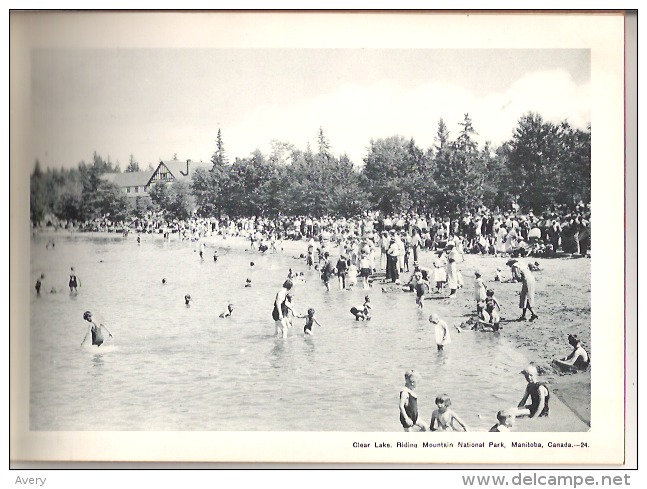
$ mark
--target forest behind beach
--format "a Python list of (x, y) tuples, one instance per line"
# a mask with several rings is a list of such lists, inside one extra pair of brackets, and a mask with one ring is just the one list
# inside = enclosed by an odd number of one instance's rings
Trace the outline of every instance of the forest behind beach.
[[(209, 169), (196, 169), (190, 183), (155, 184), (147, 197), (128, 198), (117, 186), (102, 178), (103, 174), (121, 172), (121, 164), (95, 152), (90, 162), (81, 161), (73, 168), (69, 162), (61, 162), (61, 168), (44, 169), (37, 160), (30, 178), (30, 219), (34, 226), (42, 225), (47, 215), (63, 221), (80, 222), (108, 218), (114, 223), (140, 217), (151, 211), (162, 212), (170, 219), (185, 219), (193, 215), (204, 217), (269, 217), (296, 215), (351, 217), (373, 209), (387, 214), (401, 212), (455, 216), (473, 212), (481, 206), (494, 209), (541, 213), (559, 206), (571, 207), (578, 203), (591, 202), (591, 126), (584, 130), (572, 127), (567, 120), (557, 123), (546, 121), (539, 114), (529, 112), (520, 117), (508, 140), (497, 146), (490, 143), (478, 144), (478, 130), (467, 113), (457, 128), (449, 128), (442, 118), (437, 122), (434, 147), (420, 148), (413, 139), (398, 135), (369, 140), (363, 162), (353, 162), (327, 138), (323, 127), (317, 130), (317, 148), (300, 149), (290, 142), (273, 141), (269, 155), (254, 149), (248, 156), (231, 158), (226, 151), (226, 139), (218, 129)], [(144, 169), (132, 154), (124, 172), (134, 172)]]

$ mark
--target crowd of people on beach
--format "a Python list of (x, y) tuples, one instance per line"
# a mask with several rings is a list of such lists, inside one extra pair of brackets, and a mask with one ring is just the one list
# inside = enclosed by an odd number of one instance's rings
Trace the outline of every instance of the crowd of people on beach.
[[(164, 240), (179, 239), (198, 243), (200, 260), (205, 260), (206, 251), (203, 238), (211, 236), (241, 237), (249, 241), (248, 251), (272, 254), (282, 252), (286, 240), (303, 242), (303, 253), (296, 257), (309, 269), (317, 271), (327, 292), (336, 281), (340, 290), (351, 290), (355, 287), (385, 293), (414, 292), (416, 307), (423, 309), (425, 297), (431, 294), (445, 294), (450, 304), (467, 282), (459, 267), (468, 253), (505, 258), (510, 271), (510, 281), (521, 284), (518, 321), (539, 321), (535, 296), (535, 281), (533, 273), (542, 269), (539, 261), (528, 259), (555, 256), (560, 252), (587, 257), (590, 249), (590, 228), (588, 207), (581, 204), (572, 210), (556, 209), (539, 216), (509, 212), (492, 212), (484, 208), (457, 218), (435, 217), (411, 213), (386, 216), (376, 212), (355, 218), (307, 217), (219, 219), (198, 217), (185, 221), (166, 221), (162, 215), (150, 212), (143, 218), (127, 223), (84, 223), (65, 227), (77, 231), (90, 230), (122, 233), (125, 239), (131, 232), (137, 234), (137, 244), (142, 245), (141, 235), (161, 234)], [(418, 418), (416, 384), (421, 376), (415, 369), (405, 372), (405, 386), (400, 393), (400, 420), (404, 430), (468, 430), (467, 426), (451, 408), (451, 398), (443, 392), (435, 400), (436, 407), (428, 424)], [(523, 370), (528, 386), (518, 406), (497, 412), (497, 424), (489, 431), (508, 431), (518, 416), (539, 417), (548, 416), (550, 393), (548, 385), (537, 381), (539, 373), (532, 364)], [(286, 338), (296, 319), (304, 319), (303, 335), (312, 335), (314, 326), (322, 327), (311, 306), (304, 314), (296, 313), (292, 290), (294, 282), (303, 278), (290, 269), (286, 279), (274, 297), (272, 313), (277, 338)], [(487, 286), (478, 269), (474, 274), (474, 316), (470, 327), (486, 332), (499, 332), (502, 328), (501, 309), (493, 288)], [(590, 362), (589, 354), (575, 335), (569, 335), (568, 340), (573, 349), (572, 354), (554, 361), (555, 367), (565, 371), (586, 370)], [(462, 332), (459, 326), (450, 327), (436, 312), (432, 312), (428, 320), (433, 326), (438, 354), (451, 342), (451, 329)], [(367, 293), (363, 302), (352, 307), (349, 312), (356, 321), (370, 321), (372, 313), (370, 297)], [(82, 316), (90, 325), (88, 331), (92, 333), (92, 345), (100, 346), (105, 342), (101, 333), (105, 326), (94, 322), (90, 310)], [(72, 266), (68, 284), (71, 294), (77, 294), (80, 282)], [(35, 287), (38, 296), (44, 288), (45, 274), (40, 274)], [(421, 266), (422, 253), (430, 253), (432, 268)], [(234, 304), (229, 304), (219, 318), (229, 318), (234, 311)], [(498, 267), (493, 282), (503, 282), (502, 268)], [(185, 304), (189, 308), (193, 299), (186, 293)], [(55, 244), (52, 238), (45, 247), (54, 249)], [(212, 260), (218, 261), (218, 253), (215, 249)], [(244, 287), (251, 287), (251, 280), (247, 279)]]
[(493, 210), (484, 207), (451, 216), (434, 216), (429, 214), (412, 212), (386, 215), (377, 211), (350, 218), (326, 216), (321, 217), (297, 216), (234, 218), (207, 218), (195, 217), (185, 221), (167, 220), (161, 212), (148, 211), (142, 217), (118, 222), (111, 221), (109, 216), (82, 222), (60, 221), (51, 215), (45, 222), (53, 229), (66, 229), (73, 232), (111, 232), (144, 234), (148, 233), (177, 234), (184, 239), (191, 239), (211, 233), (236, 236), (247, 235), (253, 244), (260, 245), (261, 239), (265, 238), (263, 245), (270, 249), (271, 240), (299, 240), (322, 236), (323, 240), (350, 236), (365, 237), (394, 230), (399, 233), (405, 232), (415, 262), (418, 251), (435, 249), (457, 238), (465, 252), (497, 255), (554, 256), (560, 249), (565, 253), (586, 256), (590, 248), (590, 205), (581, 202), (573, 206), (556, 206), (540, 214)]

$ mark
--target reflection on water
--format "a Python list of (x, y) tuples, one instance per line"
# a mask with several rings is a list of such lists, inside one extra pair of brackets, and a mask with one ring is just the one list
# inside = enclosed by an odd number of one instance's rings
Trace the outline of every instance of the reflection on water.
[[(398, 392), (404, 384), (403, 372), (414, 367), (423, 377), (418, 388), (420, 415), (428, 423), (437, 394), (448, 393), (456, 411), (472, 429), (486, 430), (496, 422), (495, 412), (518, 402), (526, 383), (518, 373), (525, 360), (506, 340), (504, 335), (452, 331), (452, 341), (442, 353), (436, 350), (434, 331), (427, 318), (433, 310), (443, 316), (444, 301), (426, 301), (423, 312), (416, 308), (414, 295), (401, 293), (382, 293), (380, 289), (326, 292), (316, 271), (308, 271), (302, 262), (282, 254), (264, 256), (227, 249), (227, 241), (216, 240), (220, 259), (200, 261), (194, 244), (146, 236), (138, 247), (134, 238), (76, 236), (58, 239), (55, 250), (45, 250), (46, 239), (36, 238), (32, 243), (30, 280), (45, 272), (44, 290), (67, 287), (69, 268), (73, 265), (82, 283), (76, 296), (48, 293), (37, 299), (32, 286), (30, 350), (30, 428), (36, 430), (221, 430), (401, 431), (398, 415)], [(306, 282), (295, 284), (295, 309), (303, 314), (312, 306), (323, 327), (315, 326), (313, 337), (303, 337), (303, 320), (296, 319), (287, 339), (276, 338), (271, 312), (275, 294), (290, 268), (305, 274)], [(88, 309), (114, 333), (101, 347), (78, 347), (88, 326), (81, 316)], [(372, 321), (355, 321), (349, 311), (369, 293), (373, 307)], [(227, 319), (217, 318), (230, 302), (235, 312)], [(191, 308), (183, 304), (186, 293), (192, 296)], [(214, 244), (207, 244), (207, 258), (213, 254)], [(253, 287), (244, 288), (245, 278), (251, 278)], [(92, 411), (93, 417), (78, 414)]]
[(103, 356), (100, 354), (95, 354), (93, 357), (92, 363), (93, 363), (92, 367), (103, 367), (104, 365)]

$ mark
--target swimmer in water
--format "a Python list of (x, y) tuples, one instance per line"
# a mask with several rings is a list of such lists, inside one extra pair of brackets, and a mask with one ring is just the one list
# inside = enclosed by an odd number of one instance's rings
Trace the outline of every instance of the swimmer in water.
[(430, 423), (430, 431), (459, 431), (455, 425), (454, 427), (454, 422), (458, 423), (461, 427), (463, 431), (468, 431), (465, 424), (456, 414), (453, 410), (449, 409), (451, 405), (451, 400), (447, 394), (438, 395), (435, 401), (437, 409), (433, 411)]
[(88, 330), (85, 335), (81, 344), (81, 346), (85, 343), (88, 333), (92, 332), (91, 333), (92, 339), (92, 345), (96, 345), (98, 347), (102, 345), (104, 340), (102, 333), (102, 329), (104, 329), (109, 333), (109, 337), (113, 337), (112, 333), (108, 329), (107, 327), (102, 324), (98, 324), (94, 322), (92, 318), (92, 314), (90, 311), (86, 311), (83, 316), (84, 319), (90, 323)]
[(233, 304), (228, 304), (227, 309), (228, 310), (224, 312), (219, 315), (220, 318), (225, 318), (230, 317), (233, 312), (234, 308), (233, 309)]
[(39, 280), (38, 278), (35, 285), (35, 289), (38, 297), (39, 295), (40, 297), (40, 293), (42, 285), (42, 281), (44, 280), (45, 276), (44, 274), (41, 274)]
[(190, 295), (188, 294), (186, 294), (184, 298), (186, 307), (187, 306), (190, 306), (192, 302), (192, 299)]
[(309, 308), (306, 315), (298, 316), (300, 318), (305, 318), (306, 320), (304, 327), (304, 335), (312, 335), (312, 328), (315, 323), (322, 328), (322, 326), (317, 320), (314, 316), (315, 312), (315, 308)]
[(251, 279), (247, 278), (246, 280), (245, 287), (247, 288), (252, 287), (252, 284)]
[(364, 304), (360, 307), (352, 307), (350, 311), (355, 317), (356, 321), (363, 320), (370, 320), (371, 318), (369, 312), (371, 308), (370, 304), (370, 300), (369, 296), (365, 296)]

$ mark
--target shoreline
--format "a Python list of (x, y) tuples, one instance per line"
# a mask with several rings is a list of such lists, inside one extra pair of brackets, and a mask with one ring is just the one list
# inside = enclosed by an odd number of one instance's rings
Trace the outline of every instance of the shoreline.
[[(590, 428), (591, 390), (590, 371), (568, 374), (560, 374), (551, 367), (550, 361), (567, 353), (564, 349), (565, 337), (570, 331), (561, 331), (566, 323), (579, 324), (578, 335), (585, 340), (585, 344), (590, 345), (590, 303), (588, 303), (588, 315), (584, 305), (589, 299), (580, 298), (570, 304), (572, 311), (563, 310), (563, 303), (557, 304), (554, 295), (550, 296), (552, 303), (544, 301), (549, 287), (559, 288), (554, 292), (563, 294), (562, 287), (569, 287), (568, 275), (560, 274), (561, 269), (560, 262), (573, 262), (572, 258), (550, 258), (541, 260), (545, 273), (555, 271), (556, 275), (550, 277), (554, 283), (549, 284), (540, 273), (535, 274), (538, 282), (536, 295), (537, 309), (540, 318), (536, 323), (510, 321), (518, 316), (516, 307), (520, 285), (492, 281), (496, 268), (501, 267), (504, 281), (510, 273), (505, 265), (507, 258), (466, 254), (464, 261), (458, 263), (458, 269), (463, 273), (464, 287), (458, 291), (458, 298), (452, 302), (430, 293), (431, 298), (438, 299), (443, 302), (445, 320), (452, 326), (457, 326), (467, 320), (466, 311), (474, 312), (473, 285), (473, 271), (479, 269), (487, 286), (495, 287), (497, 297), (502, 304), (502, 333), (523, 355), (528, 361), (543, 370), (542, 381), (547, 381), (551, 389), (551, 408), (554, 412), (550, 418), (525, 419), (518, 422), (527, 431), (554, 431), (557, 424), (564, 427), (563, 431), (573, 431), (570, 427), (583, 424)], [(250, 242), (246, 237), (214, 235), (201, 238), (208, 247), (228, 248), (260, 254), (257, 250), (248, 251)], [(77, 237), (99, 237), (135, 240), (134, 235), (124, 239), (120, 233), (98, 232), (70, 232), (66, 230), (51, 230), (32, 235), (32, 239), (52, 237), (70, 238)], [(307, 240), (284, 240), (277, 253), (296, 257), (307, 252)], [(419, 262), (422, 267), (433, 269), (434, 252), (420, 251)], [(164, 240), (161, 234), (141, 234), (147, 239)], [(590, 284), (581, 284), (579, 296), (590, 291)], [(338, 256), (338, 246), (329, 248), (332, 257)], [(409, 273), (403, 272), (402, 277), (408, 281)], [(546, 419), (550, 419), (550, 429), (546, 429)], [(172, 241), (178, 241), (177, 235), (173, 235)], [(577, 260), (587, 260), (590, 268), (590, 260), (585, 258)], [(575, 431), (587, 431), (581, 427)], [(273, 254), (268, 250), (265, 255)]]

